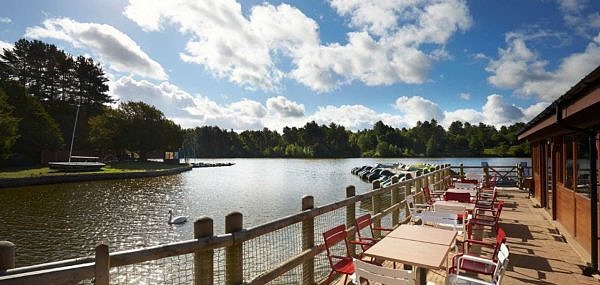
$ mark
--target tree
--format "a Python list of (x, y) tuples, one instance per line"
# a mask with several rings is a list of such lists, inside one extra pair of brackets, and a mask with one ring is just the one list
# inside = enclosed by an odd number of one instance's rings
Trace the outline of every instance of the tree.
[(104, 152), (115, 152), (118, 154), (126, 150), (132, 152), (137, 153), (141, 159), (145, 159), (149, 153), (177, 149), (181, 146), (183, 138), (183, 132), (180, 127), (173, 122), (165, 118), (164, 114), (159, 110), (143, 102), (126, 102), (119, 105), (118, 109), (105, 111), (102, 115), (97, 116), (90, 119), (91, 132), (94, 134), (92, 138), (95, 148)]
[(12, 149), (19, 136), (17, 132), (19, 120), (11, 115), (14, 109), (11, 105), (8, 104), (8, 100), (7, 96), (3, 90), (0, 90), (0, 164), (12, 155)]
[(16, 158), (18, 164), (26, 164), (39, 163), (42, 150), (57, 150), (63, 146), (63, 142), (62, 135), (56, 123), (46, 111), (40, 101), (36, 98), (28, 94), (26, 89), (16, 81), (9, 81), (3, 83), (0, 87), (8, 96), (8, 103), (14, 107), (13, 116), (19, 120), (18, 128), (19, 136), (13, 150), (19, 157)]

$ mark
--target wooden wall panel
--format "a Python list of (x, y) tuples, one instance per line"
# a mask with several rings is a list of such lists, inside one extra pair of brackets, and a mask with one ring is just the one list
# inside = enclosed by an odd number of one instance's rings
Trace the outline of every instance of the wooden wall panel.
[(557, 215), (557, 221), (561, 223), (567, 230), (571, 235), (575, 236), (575, 202), (574, 191), (571, 190), (564, 187), (562, 184), (558, 183), (556, 192), (557, 196), (557, 207), (556, 211)]
[(534, 182), (534, 191), (533, 195), (535, 200), (541, 205), (542, 201), (541, 192), (541, 188), (543, 184), (542, 182), (541, 169), (540, 165), (542, 164), (540, 160), (542, 156), (540, 152), (541, 150), (539, 143), (532, 143), (532, 174)]
[(575, 235), (576, 239), (580, 244), (583, 248), (584, 247), (589, 253), (591, 249), (590, 243), (591, 239), (590, 226), (591, 221), (590, 216), (590, 199), (584, 196), (579, 194), (575, 194), (575, 198), (576, 216), (575, 221), (576, 219)]

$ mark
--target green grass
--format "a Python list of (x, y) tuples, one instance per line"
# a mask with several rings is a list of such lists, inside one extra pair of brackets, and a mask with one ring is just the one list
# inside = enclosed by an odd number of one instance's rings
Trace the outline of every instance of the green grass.
[(165, 164), (156, 162), (125, 162), (121, 163), (107, 164), (107, 166), (103, 167), (101, 171), (81, 172), (61, 172), (54, 170), (52, 170), (48, 167), (21, 168), (19, 169), (0, 169), (0, 179), (19, 178), (33, 177), (50, 176), (75, 175), (101, 173), (115, 173), (138, 172), (161, 170), (174, 168), (180, 166), (178, 165)]

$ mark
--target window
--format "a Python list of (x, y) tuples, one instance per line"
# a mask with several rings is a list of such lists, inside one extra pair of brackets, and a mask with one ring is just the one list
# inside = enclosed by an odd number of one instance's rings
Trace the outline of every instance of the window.
[(573, 189), (573, 136), (565, 136), (564, 143), (564, 149), (565, 165), (564, 170), (565, 168), (564, 179), (564, 186), (568, 188)]
[(589, 167), (590, 159), (589, 144), (589, 140), (587, 135), (578, 135), (576, 143), (577, 148), (576, 171), (576, 192), (583, 193), (590, 194), (590, 171)]

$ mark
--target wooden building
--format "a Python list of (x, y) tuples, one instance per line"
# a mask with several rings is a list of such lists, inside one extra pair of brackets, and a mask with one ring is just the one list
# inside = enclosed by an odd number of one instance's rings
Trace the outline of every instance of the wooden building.
[(588, 271), (597, 271), (598, 265), (598, 220), (597, 187), (598, 159), (600, 120), (600, 66), (599, 66), (529, 122), (518, 135), (519, 140), (527, 140), (531, 143), (534, 188), (533, 197), (582, 247), (590, 253), (591, 259)]

